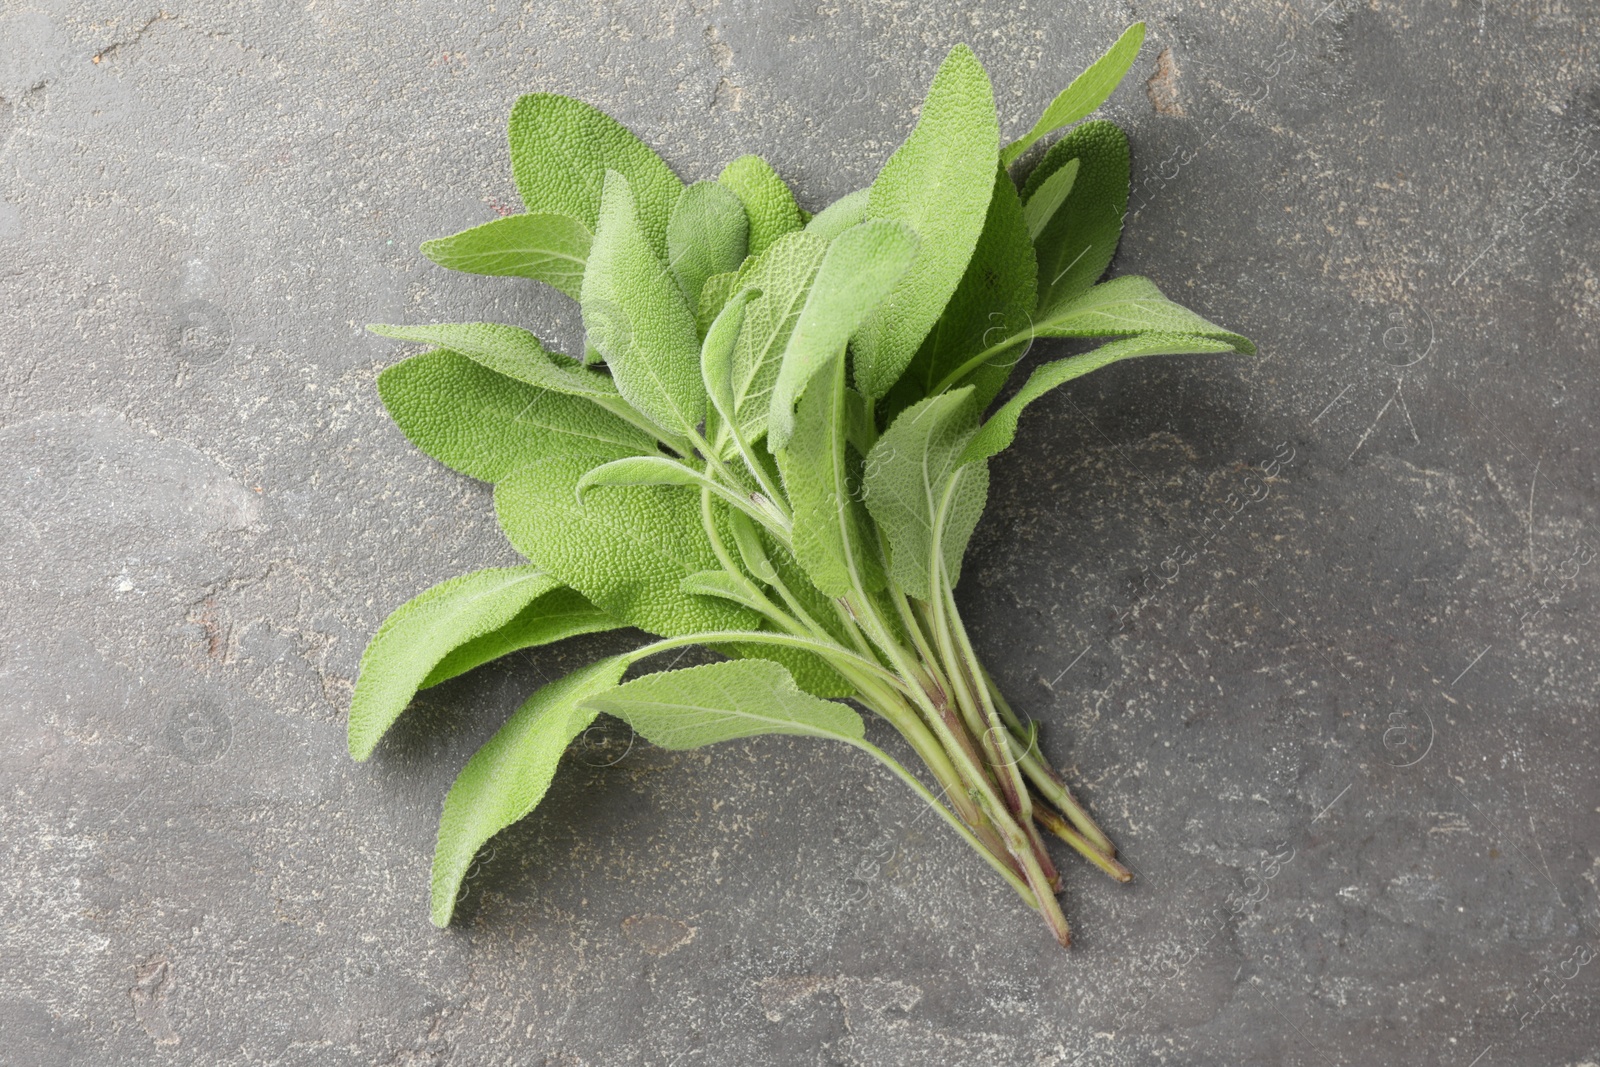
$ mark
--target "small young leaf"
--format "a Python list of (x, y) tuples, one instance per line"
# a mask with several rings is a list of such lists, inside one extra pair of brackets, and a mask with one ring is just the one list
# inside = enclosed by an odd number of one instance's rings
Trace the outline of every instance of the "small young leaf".
[(771, 449), (783, 449), (794, 427), (793, 406), (813, 376), (833, 358), (841, 356), (850, 337), (887, 296), (916, 259), (918, 240), (906, 225), (887, 219), (867, 221), (841, 234), (831, 244), (819, 268), (781, 358), (780, 369), (773, 386), (768, 419), (768, 436)]
[(468, 476), (492, 482), (533, 461), (555, 455), (584, 452), (608, 459), (658, 452), (655, 440), (639, 429), (582, 398), (535, 387), (494, 372), (455, 352), (439, 350), (406, 359), (378, 375), (378, 392), (394, 420), (410, 441), (431, 457)]
[(614, 170), (625, 176), (636, 198), (639, 224), (659, 258), (666, 259), (666, 231), (670, 213), (684, 186), (657, 154), (610, 116), (582, 101), (560, 95), (539, 93), (519, 97), (512, 110), (508, 128), (511, 162), (517, 188), (529, 212), (567, 215), (580, 221), (593, 233), (598, 223), (606, 170)]
[(590, 489), (597, 487), (662, 486), (707, 489), (717, 496), (732, 500), (736, 498), (736, 494), (718, 481), (676, 460), (658, 455), (633, 457), (613, 461), (591, 469), (580, 479), (575, 488), (575, 495), (581, 503)]
[(625, 655), (605, 659), (580, 669), (536, 691), (467, 763), (448, 792), (441, 818), (431, 878), (431, 919), (441, 929), (449, 924), (461, 883), (481, 846), (495, 834), (530, 814), (546, 793), (566, 746), (592, 723), (597, 713), (584, 702), (617, 684), (629, 663)]
[(682, 594), (679, 583), (688, 574), (720, 566), (703, 529), (699, 497), (672, 487), (642, 486), (617, 487), (593, 494), (580, 506), (575, 491), (582, 476), (605, 461), (603, 457), (560, 456), (524, 467), (497, 484), (494, 503), (500, 524), (517, 550), (581, 593), (612, 618), (664, 636), (728, 629), (760, 630), (762, 620), (753, 613), (724, 602)]
[(1136, 275), (1125, 275), (1099, 284), (1079, 296), (1045, 312), (1035, 325), (1038, 336), (1059, 337), (1128, 336), (1145, 333), (1204, 336), (1230, 342), (1241, 354), (1254, 354), (1254, 345), (1241, 335), (1221, 329), (1187, 308), (1168, 300), (1149, 279)]
[(708, 570), (686, 576), (680, 584), (680, 589), (687, 594), (718, 597), (760, 611), (759, 601), (753, 596), (747, 582), (723, 570)]
[(817, 213), (805, 226), (805, 231), (826, 240), (831, 240), (863, 220), (867, 210), (870, 193), (870, 187), (847, 194)]
[(706, 333), (701, 352), (701, 371), (708, 398), (714, 410), (725, 423), (732, 423), (736, 417), (732, 380), (737, 342), (743, 326), (747, 303), (761, 294), (751, 289), (744, 289), (732, 301), (726, 301)]
[(1050, 177), (1075, 158), (1080, 164), (1073, 186), (1064, 203), (1054, 212), (1037, 239), (1039, 308), (1051, 308), (1085, 291), (1105, 272), (1118, 245), (1128, 198), (1130, 166), (1126, 136), (1113, 122), (1095, 121), (1078, 126), (1051, 147), (1024, 186), (1024, 203), (1030, 202)]
[(1103, 104), (1125, 76), (1136, 58), (1145, 36), (1145, 25), (1141, 22), (1130, 26), (1106, 52), (1081, 74), (1048, 105), (1032, 129), (1022, 137), (1006, 146), (1000, 157), (1003, 165), (1008, 166), (1041, 138), (1087, 116)]
[(732, 271), (714, 275), (706, 279), (696, 304), (695, 316), (699, 334), (703, 338), (728, 300), (738, 289), (739, 271)]
[(723, 741), (767, 734), (783, 734), (833, 739), (851, 742), (864, 739), (864, 725), (858, 713), (844, 704), (823, 700), (801, 692), (787, 670), (770, 660), (751, 659), (726, 661), (679, 670), (650, 674), (586, 698), (583, 706), (621, 718), (654, 745), (673, 750), (692, 749)]
[(909, 594), (927, 601), (936, 591), (932, 585), (936, 573), (952, 588), (957, 583), (964, 550), (985, 504), (988, 482), (987, 464), (970, 462), (963, 454), (976, 429), (976, 413), (970, 402), (971, 387), (963, 387), (928, 398), (902, 412), (884, 433), (866, 461), (864, 483), (867, 506), (889, 543), (889, 576)]
[[(990, 346), (1028, 328), (1036, 303), (1036, 262), (1016, 187), (1004, 170), (996, 166), (995, 184), (982, 235), (957, 290), (905, 373), (886, 398), (888, 417), (931, 394), (936, 386)], [(974, 407), (981, 410), (1000, 391), (1020, 353), (1014, 349), (999, 353), (953, 383), (974, 385)]]
[(1035, 399), (1059, 385), (1122, 359), (1140, 356), (1214, 353), (1238, 351), (1230, 341), (1205, 337), (1149, 333), (1109, 343), (1087, 353), (1055, 361), (1036, 368), (1018, 392), (995, 412), (966, 447), (963, 459), (969, 462), (985, 459), (1007, 448), (1014, 439), (1018, 420), (1023, 409)]
[(444, 238), (427, 241), (420, 246), (421, 253), (435, 263), (448, 269), (484, 275), (524, 277), (542, 281), (577, 300), (592, 236), (591, 231), (575, 218), (560, 214), (524, 213), (497, 219)]
[(1078, 171), (1079, 161), (1073, 158), (1043, 181), (1024, 207), (1023, 212), (1030, 242), (1036, 240), (1070, 193)]
[(711, 276), (737, 270), (747, 256), (749, 225), (742, 200), (719, 182), (701, 181), (687, 186), (674, 208), (667, 231), (668, 264), (692, 313), (696, 310), (704, 283)]
[(752, 444), (766, 432), (773, 385), (780, 371), (783, 353), (806, 300), (816, 273), (829, 248), (828, 242), (806, 231), (784, 235), (761, 255), (747, 262), (740, 272), (737, 287), (756, 289), (761, 294), (749, 303), (736, 344), (730, 381), (732, 404), (731, 416), (745, 441)]
[(766, 161), (757, 155), (744, 155), (730, 162), (718, 176), (717, 181), (735, 193), (743, 203), (749, 222), (749, 256), (758, 255), (783, 235), (801, 228), (801, 213), (789, 188)]
[(455, 648), (505, 627), (523, 610), (562, 585), (558, 579), (534, 566), (483, 569), (435, 585), (394, 610), (377, 630), (364, 651), (350, 707), (347, 734), (349, 752), (358, 760), (365, 760), (388, 729), (402, 713), (433, 668)]
[(376, 324), (367, 326), (370, 331), (384, 337), (436, 345), (466, 357), (493, 371), (527, 384), (565, 394), (609, 399), (618, 397), (617, 388), (608, 376), (585, 368), (564, 355), (547, 351), (535, 335), (518, 327), (496, 323), (462, 323), (407, 326)]
[(793, 548), (797, 560), (816, 587), (831, 598), (851, 595), (858, 580), (868, 591), (882, 587), (884, 579), (868, 523), (856, 496), (859, 462), (850, 455), (845, 432), (848, 419), (843, 378), (843, 354), (839, 354), (810, 382), (797, 407), (794, 430), (785, 448), (775, 453), (793, 512)]
[(463, 643), (443, 657), (420, 683), (419, 689), (426, 689), (517, 651), (548, 644), (566, 637), (620, 628), (620, 624), (592, 605), (579, 592), (563, 586), (539, 597), (504, 626)]
[(998, 136), (993, 94), (986, 72), (970, 49), (962, 44), (951, 51), (934, 78), (915, 129), (884, 166), (870, 188), (867, 218), (893, 219), (908, 224), (920, 239), (917, 257), (884, 305), (868, 320), (854, 338), (856, 388), (871, 400), (883, 396), (900, 376), (956, 289), (980, 236), (994, 186)]
[(625, 399), (654, 423), (676, 434), (693, 432), (704, 416), (706, 399), (699, 369), (699, 338), (693, 314), (673, 278), (643, 238), (628, 183), (616, 170), (606, 174), (604, 198), (579, 301), (589, 341), (610, 366), (617, 387)]

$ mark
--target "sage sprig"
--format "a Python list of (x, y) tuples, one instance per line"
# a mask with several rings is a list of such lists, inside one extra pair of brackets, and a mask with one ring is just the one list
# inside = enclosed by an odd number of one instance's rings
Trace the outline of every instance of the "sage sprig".
[[(538, 280), (580, 302), (586, 350), (576, 358), (551, 350), (521, 326), (481, 323), (372, 327), (385, 336), (434, 346), (382, 372), (378, 393), (407, 438), (451, 469), (493, 483), (496, 518), (528, 565), (477, 571), (431, 588), (393, 612), (366, 648), (349, 715), (349, 752), (365, 760), (418, 691), (499, 657), (582, 633), (633, 626), (657, 638), (541, 687), (467, 764), (446, 798), (433, 870), (432, 919), (445, 926), (478, 848), (541, 801), (565, 747), (601, 713), (620, 718), (653, 743), (678, 750), (770, 732), (838, 741), (867, 753), (916, 792), (1069, 944), (1048, 833), (1121, 882), (1130, 878), (1107, 837), (1039, 750), (1037, 726), (1015, 713), (977, 657), (953, 596), (967, 544), (986, 504), (989, 458), (1010, 445), (1024, 407), (1052, 388), (1122, 358), (1162, 354), (1255, 351), (1251, 343), (1169, 300), (1145, 277), (1102, 280), (1120, 237), (1129, 188), (1128, 140), (1113, 122), (1086, 120), (1127, 74), (1144, 36), (1138, 24), (1055, 99), (1027, 135), (1002, 147), (989, 78), (970, 48), (955, 47), (938, 69), (913, 131), (868, 186), (809, 216), (769, 164), (749, 154), (686, 186), (649, 147), (604, 113), (576, 99), (540, 93), (517, 100), (509, 125), (512, 170), (527, 211), (423, 245), (441, 267)], [(1002, 406), (987, 413), (1033, 340), (1107, 337), (1098, 349), (1039, 365)], [(858, 707), (888, 722), (923, 763), (927, 782), (867, 739)], [(709, 664), (624, 678), (659, 654), (697, 644), (728, 657)], [(1038, 141), (1070, 125), (1017, 185), (1009, 169)]]

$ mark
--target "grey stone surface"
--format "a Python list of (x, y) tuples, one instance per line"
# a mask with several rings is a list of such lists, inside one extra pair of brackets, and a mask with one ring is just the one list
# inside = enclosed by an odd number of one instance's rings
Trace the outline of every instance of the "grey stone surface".
[[(205, 4), (6, 2), (0, 30), (0, 1064), (1287, 1064), (1568, 1065), (1600, 1061), (1600, 749), (1595, 720), (1600, 664), (1599, 85), (1593, 0), (1248, 0), (1235, 4), (845, 3)], [(450, 777), (526, 691), (620, 640), (583, 639), (430, 691), (370, 765), (342, 755), (343, 713), (364, 640), (391, 607), (439, 578), (516, 558), (493, 526), (488, 492), (410, 450), (379, 407), (372, 380), (397, 349), (361, 331), (365, 322), (504, 318), (573, 345), (574, 311), (525, 283), (451, 275), (420, 260), (417, 243), (513, 209), (501, 124), (518, 91), (568, 91), (613, 111), (692, 178), (747, 150), (767, 154), (812, 209), (865, 182), (902, 135), (939, 56), (969, 40), (993, 71), (1006, 129), (1016, 131), (1129, 21), (1145, 18), (1151, 41), (1107, 111), (1130, 129), (1137, 177), (1118, 272), (1136, 272), (1262, 344), (1260, 359), (1141, 361), (1099, 373), (1034, 406), (995, 480), (961, 593), (983, 653), (1120, 842), (1138, 880), (1124, 889), (1070, 862), (1065, 901), (1079, 944), (1064, 954), (994, 878), (885, 774), (826, 747), (771, 739), (670, 755), (602, 730), (578, 745), (542, 811), (492, 844), (449, 932), (428, 926), (425, 885), (436, 816)]]

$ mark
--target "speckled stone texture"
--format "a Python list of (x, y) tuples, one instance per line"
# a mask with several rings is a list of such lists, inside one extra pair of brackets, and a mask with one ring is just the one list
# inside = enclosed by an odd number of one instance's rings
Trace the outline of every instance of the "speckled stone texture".
[[(1600, 527), (1600, 95), (1595, 0), (859, 3), (215, 3), (25, 0), (0, 12), (0, 1064), (904, 1065), (1573, 1065), (1600, 1062)], [(372, 380), (402, 347), (362, 333), (366, 321), (511, 320), (573, 349), (576, 310), (530, 282), (451, 275), (419, 258), (417, 243), (516, 209), (502, 124), (519, 91), (571, 92), (615, 113), (691, 179), (748, 150), (766, 154), (812, 210), (865, 183), (903, 135), (942, 53), (967, 40), (993, 71), (1005, 131), (1020, 133), (1054, 92), (1137, 17), (1151, 29), (1134, 74), (1105, 109), (1131, 132), (1136, 185), (1116, 273), (1147, 273), (1176, 298), (1259, 341), (1261, 357), (1134, 361), (1075, 383), (1030, 408), (1016, 448), (995, 461), (991, 505), (968, 558), (961, 599), (983, 655), (1119, 842), (1138, 879), (1127, 888), (1068, 861), (1069, 954), (898, 782), (842, 749), (772, 738), (671, 755), (601, 727), (577, 743), (544, 809), (486, 849), (453, 929), (427, 924), (427, 870), (439, 805), (455, 771), (529, 689), (627, 638), (579, 639), (429, 691), (369, 765), (343, 755), (343, 716), (364, 639), (391, 608), (437, 579), (516, 558), (493, 525), (489, 492), (411, 450), (381, 410)]]

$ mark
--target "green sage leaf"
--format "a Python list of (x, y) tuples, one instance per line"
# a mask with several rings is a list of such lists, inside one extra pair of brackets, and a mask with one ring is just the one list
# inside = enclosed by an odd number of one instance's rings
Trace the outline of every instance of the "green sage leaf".
[(1023, 409), (1040, 396), (1066, 382), (1123, 359), (1140, 356), (1215, 353), (1238, 351), (1234, 343), (1217, 338), (1149, 333), (1109, 343), (1087, 353), (1055, 361), (1036, 368), (1021, 388), (1006, 403), (996, 410), (967, 446), (963, 458), (969, 462), (986, 458), (1006, 449), (1014, 439), (1018, 420)]
[(862, 222), (867, 210), (870, 188), (855, 191), (840, 198), (816, 214), (805, 226), (805, 231), (826, 240), (831, 240), (848, 229)]
[(673, 208), (667, 231), (668, 264), (692, 313), (696, 311), (703, 286), (711, 276), (737, 270), (746, 257), (750, 227), (743, 203), (737, 195), (718, 182), (702, 181), (688, 185)]
[(1024, 185), (1024, 203), (1030, 202), (1049, 178), (1075, 158), (1080, 164), (1071, 190), (1035, 240), (1038, 268), (1039, 307), (1046, 310), (1087, 291), (1109, 266), (1119, 241), (1128, 198), (1130, 166), (1127, 140), (1121, 129), (1111, 122), (1093, 121), (1078, 126), (1050, 148)]
[(561, 95), (540, 93), (519, 97), (511, 112), (508, 131), (512, 170), (519, 193), (529, 212), (568, 215), (594, 232), (599, 220), (606, 170), (614, 170), (625, 176), (636, 198), (639, 224), (658, 257), (666, 259), (666, 231), (671, 212), (684, 186), (657, 154), (609, 115), (582, 101)]
[(813, 376), (833, 358), (841, 357), (852, 334), (883, 301), (916, 260), (918, 243), (915, 235), (905, 224), (883, 219), (867, 221), (846, 231), (832, 242), (810, 286), (806, 301), (785, 346), (771, 396), (767, 430), (771, 449), (785, 447), (794, 425), (793, 406)]
[(581, 478), (608, 457), (559, 456), (526, 466), (496, 484), (495, 507), (501, 525), (516, 550), (581, 593), (612, 618), (664, 636), (730, 629), (759, 630), (761, 618), (725, 602), (683, 594), (679, 586), (686, 575), (720, 566), (704, 531), (698, 495), (663, 486), (622, 486), (591, 494), (580, 506), (575, 493)]
[(618, 655), (584, 667), (536, 691), (467, 763), (448, 792), (441, 818), (431, 877), (431, 920), (442, 929), (451, 920), (461, 883), (480, 848), (495, 834), (530, 814), (547, 792), (560, 759), (569, 744), (592, 723), (598, 712), (584, 703), (617, 683), (628, 666), (627, 657)]
[(1024, 207), (1023, 213), (1030, 241), (1036, 241), (1070, 193), (1075, 181), (1080, 161), (1073, 158), (1043, 181)]
[(381, 372), (377, 381), (380, 397), (406, 437), (429, 456), (467, 476), (493, 482), (530, 462), (554, 455), (584, 453), (610, 459), (657, 452), (655, 440), (633, 425), (581, 398), (551, 391), (509, 378), (455, 352), (439, 350), (412, 357)]
[(849, 450), (846, 432), (848, 417), (842, 353), (814, 377), (799, 402), (792, 436), (776, 456), (793, 513), (792, 541), (795, 557), (818, 590), (831, 597), (850, 596), (858, 582), (868, 591), (882, 587), (884, 579), (867, 519), (858, 499), (860, 461)]
[(533, 211), (497, 219), (450, 236), (424, 242), (419, 248), (425, 257), (444, 268), (483, 275), (524, 277), (544, 282), (577, 300), (593, 233), (574, 217)]
[(925, 399), (902, 412), (883, 434), (866, 461), (863, 481), (867, 507), (889, 543), (889, 575), (906, 592), (925, 601), (937, 594), (936, 581), (955, 587), (967, 544), (985, 505), (988, 483), (987, 464), (968, 460), (963, 454), (977, 427), (970, 386)]
[(1102, 105), (1120, 83), (1136, 58), (1145, 37), (1145, 25), (1141, 22), (1130, 26), (1106, 52), (1081, 74), (1048, 105), (1032, 129), (1022, 137), (1008, 144), (1000, 156), (1003, 165), (1008, 166), (1042, 137), (1086, 117)]
[(462, 643), (442, 658), (421, 682), (419, 689), (426, 689), (518, 651), (547, 644), (571, 636), (620, 628), (620, 624), (595, 607), (577, 591), (561, 586), (539, 597), (504, 626)]
[(782, 235), (802, 228), (801, 212), (789, 187), (764, 159), (756, 155), (744, 155), (726, 165), (716, 180), (735, 193), (742, 202), (749, 220), (749, 255), (759, 255)]
[(859, 714), (846, 705), (802, 693), (791, 676), (781, 665), (766, 659), (730, 660), (673, 671), (650, 674), (586, 698), (583, 706), (621, 718), (651, 743), (672, 750), (692, 749), (723, 741), (768, 734), (784, 734), (854, 742), (864, 739), (864, 724)]
[(892, 219), (909, 225), (920, 239), (917, 256), (884, 305), (863, 326), (854, 339), (854, 384), (870, 400), (883, 396), (903, 372), (957, 288), (981, 233), (995, 182), (998, 134), (993, 94), (986, 72), (970, 49), (961, 44), (951, 51), (935, 76), (914, 131), (886, 163), (871, 186), (866, 217)]
[(1148, 278), (1127, 274), (1099, 284), (1077, 297), (1053, 308), (1038, 320), (1035, 331), (1039, 336), (1058, 337), (1128, 336), (1146, 333), (1204, 336), (1227, 341), (1241, 354), (1254, 354), (1254, 345), (1241, 335), (1222, 329), (1187, 308), (1168, 300)]
[[(364, 652), (349, 711), (347, 738), (349, 751), (356, 760), (365, 760), (440, 662), (462, 646), (494, 634), (513, 622), (525, 610), (537, 607), (543, 597), (561, 589), (563, 583), (534, 565), (481, 570), (451, 579), (429, 588), (392, 612), (370, 640)], [(568, 634), (556, 633), (549, 641)]]
[(706, 400), (699, 368), (699, 337), (694, 318), (674, 279), (643, 237), (627, 181), (615, 170), (606, 175), (604, 200), (579, 300), (589, 341), (610, 366), (617, 389), (632, 406), (656, 424), (678, 435), (692, 433), (704, 417)]
[(546, 350), (535, 335), (518, 327), (496, 323), (461, 323), (407, 326), (374, 324), (367, 327), (372, 333), (395, 339), (432, 344), (466, 357), (493, 371), (526, 384), (565, 394), (610, 400), (619, 396), (616, 386), (607, 375), (586, 368), (564, 355)]
[[(982, 235), (959, 286), (910, 365), (887, 397), (886, 410), (889, 417), (930, 395), (936, 387), (989, 347), (1029, 328), (1036, 301), (1036, 263), (1019, 196), (1009, 176), (997, 165), (993, 190)], [(1018, 349), (1005, 350), (957, 377), (951, 385), (972, 384), (975, 392), (974, 407), (981, 410), (1001, 390), (1019, 356)]]

